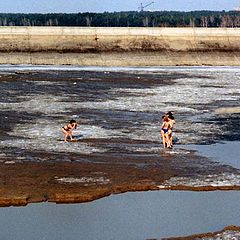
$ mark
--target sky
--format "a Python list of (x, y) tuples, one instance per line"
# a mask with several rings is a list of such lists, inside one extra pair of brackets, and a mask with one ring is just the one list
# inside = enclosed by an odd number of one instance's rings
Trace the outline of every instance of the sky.
[[(95, 0), (37, 0), (9, 0), (3, 1), (0, 1), (0, 12), (3, 13), (64, 13), (91, 12), (102, 12), (106, 11), (110, 12), (119, 11), (138, 11), (141, 3), (145, 5), (153, 1), (151, 0)], [(240, 0), (152, 0), (155, 2), (144, 10), (160, 11), (165, 10), (187, 11), (200, 10), (226, 10), (226, 11), (235, 9), (236, 7), (240, 6)]]

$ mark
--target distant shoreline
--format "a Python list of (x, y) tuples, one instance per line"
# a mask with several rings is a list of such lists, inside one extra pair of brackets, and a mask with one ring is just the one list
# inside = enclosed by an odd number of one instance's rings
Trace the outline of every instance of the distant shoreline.
[(200, 66), (204, 65), (211, 66), (240, 66), (240, 28), (138, 28), (121, 28), (71, 27), (0, 27), (0, 64), (15, 64), (70, 65), (93, 66)]
[(47, 26), (90, 27), (203, 27), (203, 28), (207, 27), (214, 28), (224, 27), (233, 28), (240, 27), (240, 12), (238, 8), (232, 11), (212, 11), (208, 10), (188, 11), (146, 11), (149, 10), (143, 7), (141, 11), (98, 12), (86, 12), (64, 13), (0, 13), (0, 26)]

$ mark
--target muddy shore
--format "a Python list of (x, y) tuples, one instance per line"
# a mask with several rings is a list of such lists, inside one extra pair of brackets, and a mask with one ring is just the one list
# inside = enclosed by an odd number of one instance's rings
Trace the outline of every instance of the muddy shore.
[[(19, 70), (3, 70), (0, 74), (0, 86), (1, 90), (0, 105), (0, 134), (1, 147), (0, 162), (0, 206), (25, 205), (29, 203), (46, 201), (60, 203), (73, 203), (90, 201), (113, 194), (129, 191), (164, 190), (188, 190), (199, 191), (222, 190), (240, 190), (239, 182), (240, 170), (230, 166), (199, 155), (195, 151), (187, 149), (186, 144), (210, 144), (225, 140), (239, 140), (240, 133), (239, 124), (239, 115), (237, 108), (240, 96), (238, 74), (234, 71), (214, 69), (207, 73), (203, 70), (153, 70), (148, 72), (134, 69), (129, 72), (121, 72), (108, 70), (102, 71), (69, 71), (47, 70), (39, 71), (33, 70), (25, 71)], [(175, 146), (173, 150), (163, 151), (159, 136), (160, 116), (169, 109), (175, 111), (177, 120)], [(74, 143), (63, 143), (60, 129), (70, 118), (74, 118), (79, 122), (78, 132), (81, 136), (81, 141)], [(189, 98), (188, 87), (193, 90), (195, 97)], [(163, 94), (169, 92), (178, 92), (169, 98)], [(218, 115), (217, 110), (221, 108), (225, 112)], [(206, 99), (198, 99), (203, 93)], [(231, 119), (228, 111), (231, 107)], [(229, 126), (235, 126), (234, 132)], [(204, 184), (197, 184), (201, 180)], [(225, 80), (219, 79), (221, 75)]]
[(188, 51), (178, 51), (165, 50), (161, 51), (144, 51), (114, 52), (86, 53), (80, 53), (68, 52), (64, 53), (58, 52), (45, 51), (41, 52), (0, 52), (0, 64), (22, 64), (45, 65), (61, 65), (100, 66), (123, 66), (127, 67), (144, 66), (240, 66), (240, 51), (231, 50), (229, 51), (214, 50)]
[[(207, 173), (204, 168), (208, 168), (209, 173), (211, 172), (234, 171), (234, 169), (221, 166), (211, 166), (210, 162), (194, 155), (182, 156), (174, 157), (167, 154), (163, 157), (155, 157), (145, 156), (134, 159), (134, 157), (124, 157), (124, 164), (119, 157), (105, 156), (72, 156), (72, 163), (54, 162), (54, 158), (60, 159), (62, 156), (49, 156), (52, 162), (44, 163), (14, 163), (7, 161), (1, 164), (1, 187), (0, 206), (21, 205), (25, 205), (29, 203), (33, 203), (46, 201), (60, 203), (76, 203), (92, 201), (108, 195), (132, 191), (163, 190), (161, 189), (202, 191), (223, 190), (239, 190), (240, 186), (172, 186), (164, 187), (163, 182), (173, 177), (187, 176), (192, 177)], [(97, 163), (74, 163), (75, 158)], [(200, 166), (193, 168), (192, 164)], [(42, 153), (37, 153), (35, 157)], [(104, 162), (100, 161), (104, 157)]]

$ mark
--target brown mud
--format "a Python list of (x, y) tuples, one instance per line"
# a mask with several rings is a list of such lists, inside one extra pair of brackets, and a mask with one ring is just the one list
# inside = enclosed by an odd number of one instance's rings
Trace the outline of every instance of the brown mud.
[[(186, 158), (185, 156), (173, 157), (167, 155), (163, 157), (154, 157), (148, 156), (138, 157), (124, 156), (124, 162), (121, 156), (93, 156), (80, 156), (82, 155), (72, 156), (72, 162), (55, 162), (54, 158), (66, 157), (60, 155), (56, 156), (48, 154), (48, 158), (52, 159), (51, 162), (33, 163), (35, 162), (21, 163), (12, 163), (10, 160), (0, 164), (0, 180), (1, 178), (0, 190), (1, 194), (0, 201), (0, 206), (21, 205), (25, 205), (28, 203), (41, 202), (46, 201), (60, 203), (77, 203), (91, 201), (113, 194), (121, 193), (129, 191), (136, 191), (159, 190), (162, 183), (171, 177), (182, 176), (193, 176), (207, 173), (201, 169), (201, 164), (206, 165), (208, 162), (203, 163), (203, 159), (192, 154)], [(186, 186), (169, 186), (164, 189), (179, 190), (208, 191), (217, 190), (240, 190), (238, 186), (215, 187), (211, 186), (196, 187)], [(224, 171), (224, 167), (218, 166), (208, 170), (210, 172)], [(73, 159), (81, 159), (83, 163), (75, 163)], [(194, 168), (190, 165), (194, 163), (200, 166)], [(34, 157), (41, 155), (41, 153), (37, 153)], [(176, 162), (182, 166), (177, 166)]]
[[(76, 71), (20, 72), (16, 71), (1, 73), (0, 120), (1, 124), (0, 129), (1, 152), (0, 157), (0, 206), (16, 206), (45, 201), (60, 203), (75, 203), (91, 201), (112, 194), (116, 194), (129, 191), (166, 190), (186, 190), (201, 191), (224, 190), (240, 190), (240, 185), (215, 186), (208, 184), (201, 186), (163, 184), (172, 178), (187, 178), (196, 179), (211, 175), (231, 174), (240, 175), (240, 171), (230, 166), (217, 163), (184, 148), (184, 144), (192, 143), (197, 144), (209, 144), (223, 140), (239, 140), (240, 130), (230, 131), (226, 130), (226, 126), (239, 124), (239, 113), (232, 116), (217, 116), (211, 112), (220, 107), (237, 106), (237, 101), (218, 100), (207, 103), (188, 103), (188, 107), (194, 110), (196, 115), (201, 117), (195, 120), (191, 118), (193, 113), (185, 109), (185, 103), (176, 99), (166, 105), (165, 109), (171, 105), (179, 109), (178, 116), (179, 125), (176, 129), (177, 136), (184, 136), (173, 150), (163, 150), (158, 133), (160, 124), (159, 120), (164, 111), (160, 109), (152, 110), (151, 106), (141, 109), (140, 104), (135, 107), (136, 99), (142, 99), (151, 102), (155, 94), (152, 89), (159, 87), (182, 87), (176, 81), (183, 79), (194, 79), (211, 80), (211, 76), (200, 74), (160, 72), (160, 74), (154, 73), (94, 72), (84, 71), (80, 72)], [(78, 119), (80, 133), (84, 136), (76, 143), (64, 143), (58, 130), (69, 119), (71, 115)], [(203, 83), (199, 89), (213, 88), (212, 83)], [(202, 126), (210, 131), (204, 131), (198, 128)], [(225, 86), (215, 85), (218, 90)], [(206, 110), (212, 113), (205, 117)], [(232, 94), (235, 99), (240, 96)], [(100, 104), (113, 104), (104, 106)], [(218, 129), (213, 128), (213, 123)]]

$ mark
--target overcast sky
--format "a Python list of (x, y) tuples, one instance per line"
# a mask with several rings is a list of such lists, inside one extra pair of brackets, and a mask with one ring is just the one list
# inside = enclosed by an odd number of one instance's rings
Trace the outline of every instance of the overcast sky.
[[(138, 10), (142, 1), (143, 5), (150, 3), (152, 1), (144, 0), (83, 0), (28, 0), (2, 0), (0, 3), (0, 12), (3, 13), (38, 13), (63, 12), (67, 13), (86, 12), (102, 12), (106, 11), (110, 12), (117, 11), (127, 11)], [(181, 11), (204, 10), (232, 10), (239, 6), (240, 6), (240, 0), (155, 0), (153, 4), (145, 10), (172, 10)]]

